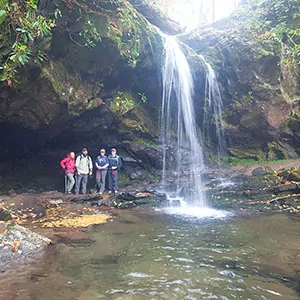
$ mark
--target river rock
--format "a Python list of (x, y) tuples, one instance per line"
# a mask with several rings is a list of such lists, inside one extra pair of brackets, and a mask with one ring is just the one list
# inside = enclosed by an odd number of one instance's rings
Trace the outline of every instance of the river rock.
[(255, 176), (262, 176), (268, 174), (268, 171), (263, 167), (258, 167), (256, 168), (252, 171), (252, 175)]
[(76, 205), (76, 203), (83, 204), (89, 202), (98, 202), (96, 201), (101, 200), (102, 196), (99, 194), (94, 196), (84, 195), (78, 195), (74, 198), (70, 199), (71, 203), (75, 203)]
[(166, 195), (164, 194), (157, 193), (148, 191), (144, 191), (140, 192), (139, 191), (135, 192), (123, 193), (117, 196), (116, 201), (116, 207), (119, 208), (130, 208), (138, 206), (156, 206), (167, 199)]
[(9, 211), (2, 207), (0, 207), (0, 221), (8, 221), (12, 219), (11, 213)]
[(37, 257), (43, 253), (43, 252), (51, 242), (51, 240), (38, 234), (31, 231), (21, 226), (11, 223), (0, 222), (2, 230), (0, 232), (0, 272), (4, 272), (6, 270), (14, 263), (18, 263), (23, 260), (30, 257), (32, 258)]
[(7, 193), (8, 195), (12, 197), (17, 195), (17, 193), (14, 189), (10, 189)]
[(294, 168), (290, 169), (285, 169), (281, 171), (280, 171), (278, 175), (284, 179), (282, 180), (291, 181), (300, 182), (300, 168)]
[(277, 187), (276, 186), (275, 192), (279, 192), (292, 191), (299, 189), (299, 187), (296, 183), (293, 183), (289, 184), (281, 185)]

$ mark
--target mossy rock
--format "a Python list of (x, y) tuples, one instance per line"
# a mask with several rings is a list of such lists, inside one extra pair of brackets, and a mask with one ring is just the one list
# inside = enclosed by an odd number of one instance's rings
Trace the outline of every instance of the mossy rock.
[(229, 148), (228, 150), (230, 155), (232, 156), (228, 158), (229, 163), (231, 160), (231, 162), (246, 161), (246, 160), (251, 161), (262, 161), (266, 159), (266, 156), (262, 149), (258, 146), (257, 147), (249, 148), (245, 147), (237, 148)]
[(293, 169), (285, 170), (284, 170), (278, 173), (278, 176), (282, 178), (285, 181), (293, 181), (300, 182), (300, 168), (291, 168)]

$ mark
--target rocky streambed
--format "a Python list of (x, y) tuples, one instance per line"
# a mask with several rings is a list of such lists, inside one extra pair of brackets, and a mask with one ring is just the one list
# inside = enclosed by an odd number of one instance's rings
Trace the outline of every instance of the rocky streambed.
[[(37, 193), (30, 192), (18, 194), (15, 192), (0, 196), (0, 271), (5, 271), (14, 263), (24, 262), (29, 258), (33, 258), (41, 256), (52, 240), (42, 236), (42, 234), (52, 238), (56, 230), (73, 230), (77, 232), (86, 227), (103, 224), (113, 219), (117, 215), (121, 213), (121, 209), (144, 208), (162, 207), (171, 205), (180, 206), (180, 201), (169, 201), (166, 194), (157, 192), (160, 183), (157, 181), (150, 184), (142, 183), (121, 188), (123, 192), (117, 195), (104, 194), (103, 198), (92, 190), (86, 195), (65, 195), (56, 191)], [(262, 211), (279, 211), (291, 213), (294, 215), (300, 213), (300, 172), (299, 161), (292, 162), (293, 168), (280, 168), (285, 165), (268, 165), (248, 167), (235, 167), (225, 170), (223, 174), (218, 172), (219, 177), (213, 172), (206, 174), (206, 194), (212, 207), (219, 209), (232, 210), (241, 212)], [(221, 174), (226, 180), (220, 179)]]

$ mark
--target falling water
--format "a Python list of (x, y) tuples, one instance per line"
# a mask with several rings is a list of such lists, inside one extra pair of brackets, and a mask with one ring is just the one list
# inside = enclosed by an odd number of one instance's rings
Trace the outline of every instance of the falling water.
[[(184, 185), (184, 178), (189, 175), (189, 185), (193, 192), (189, 200), (193, 201), (195, 205), (203, 207), (206, 205), (205, 196), (201, 175), (204, 170), (203, 153), (200, 137), (196, 130), (196, 126), (193, 102), (193, 80), (189, 65), (185, 56), (181, 50), (176, 38), (165, 36), (165, 41), (164, 45), (165, 51), (165, 62), (162, 70), (163, 88), (163, 96), (161, 112), (161, 139), (163, 150), (163, 183), (172, 180), (171, 170), (176, 170), (177, 179), (176, 183), (177, 187), (177, 195), (179, 195), (180, 190)], [(171, 160), (171, 152), (176, 155), (174, 161)]]
[(204, 108), (204, 125), (203, 123), (204, 137), (205, 141), (209, 144), (211, 144), (211, 139), (212, 133), (217, 139), (217, 147), (218, 163), (219, 169), (221, 166), (221, 162), (225, 155), (226, 151), (226, 143), (224, 133), (224, 128), (222, 115), (223, 111), (223, 103), (216, 75), (210, 64), (208, 63), (202, 55), (198, 55), (204, 64), (206, 71), (205, 95)]

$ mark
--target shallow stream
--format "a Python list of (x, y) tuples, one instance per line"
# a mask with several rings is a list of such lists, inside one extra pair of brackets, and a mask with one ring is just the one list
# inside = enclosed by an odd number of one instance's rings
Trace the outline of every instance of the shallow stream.
[(292, 300), (300, 298), (300, 229), (299, 231), (300, 219), (282, 214), (268, 214), (234, 215), (218, 214), (218, 218), (205, 218), (181, 216), (161, 212), (135, 210), (122, 212), (106, 225), (93, 227), (87, 230), (80, 239), (69, 236), (60, 238), (43, 260), (31, 265), (27, 265), (0, 277), (0, 300), (45, 300), (60, 299), (64, 300), (129, 299), (276, 299)]

